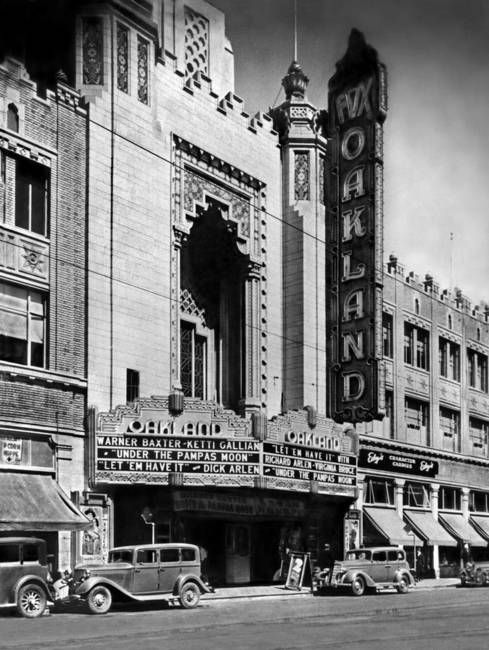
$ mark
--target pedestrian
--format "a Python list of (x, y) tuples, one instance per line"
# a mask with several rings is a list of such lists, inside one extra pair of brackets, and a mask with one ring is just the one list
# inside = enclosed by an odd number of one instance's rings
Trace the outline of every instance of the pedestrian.
[(325, 543), (322, 550), (320, 552), (318, 558), (318, 565), (319, 571), (317, 577), (320, 581), (324, 581), (325, 585), (330, 583), (332, 572), (334, 565), (334, 556), (331, 550), (331, 547), (329, 543)]
[(472, 562), (470, 547), (468, 543), (464, 543), (462, 549), (462, 559), (464, 568), (467, 564)]
[(206, 548), (201, 545), (200, 547), (199, 545), (199, 550), (201, 565), (201, 577), (204, 583), (207, 584), (209, 583), (207, 572), (207, 564), (208, 554)]
[(425, 562), (423, 554), (421, 550), (422, 549), (418, 549), (416, 556), (416, 581), (419, 582), (424, 576), (425, 566)]

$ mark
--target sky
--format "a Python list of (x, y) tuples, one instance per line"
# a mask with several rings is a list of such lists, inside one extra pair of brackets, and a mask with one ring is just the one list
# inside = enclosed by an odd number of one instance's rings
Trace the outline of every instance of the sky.
[[(363, 32), (368, 43), (378, 50), (380, 60), (387, 65), (389, 110), (384, 129), (384, 256), (395, 254), (408, 272), (412, 271), (422, 278), (429, 272), (439, 282), (441, 289), (458, 287), (474, 304), (489, 301), (489, 98), (489, 0), (296, 0), (298, 60), (310, 80), (307, 97), (318, 109), (327, 107), (327, 82), (335, 70), (335, 63), (344, 55), (350, 30), (355, 27)], [(235, 92), (244, 99), (247, 112), (265, 111), (285, 98), (280, 83), (294, 55), (294, 0), (210, 0), (226, 14), (226, 31), (234, 49), (236, 75)]]

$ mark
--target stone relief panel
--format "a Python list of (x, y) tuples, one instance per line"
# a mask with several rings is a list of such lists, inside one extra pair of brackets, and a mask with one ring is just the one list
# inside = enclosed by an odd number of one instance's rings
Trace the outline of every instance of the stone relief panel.
[(309, 152), (302, 152), (296, 151), (294, 158), (294, 173), (295, 195), (295, 200), (310, 200), (310, 159)]
[(117, 23), (117, 88), (123, 92), (128, 93), (129, 89), (129, 81), (128, 77), (129, 63), (129, 32), (128, 28), (120, 23)]
[(82, 48), (83, 56), (83, 83), (90, 85), (103, 85), (103, 23), (101, 18), (93, 17), (88, 17), (83, 19), (83, 44)]
[(198, 71), (208, 76), (209, 42), (209, 22), (205, 17), (186, 6), (185, 7), (185, 62), (186, 76), (191, 77)]
[(405, 371), (406, 391), (410, 393), (420, 395), (428, 398), (430, 385), (429, 380), (429, 373), (420, 371), (406, 367)]
[(447, 403), (460, 407), (460, 385), (440, 377), (439, 379), (440, 393), (440, 400)]
[(12, 273), (21, 276), (39, 280), (46, 283), (48, 282), (49, 266), (49, 245), (30, 238), (26, 236), (13, 233), (0, 226), (0, 270)]
[(468, 407), (469, 411), (479, 414), (487, 418), (489, 411), (489, 396), (488, 396), (477, 391), (469, 390), (468, 391)]

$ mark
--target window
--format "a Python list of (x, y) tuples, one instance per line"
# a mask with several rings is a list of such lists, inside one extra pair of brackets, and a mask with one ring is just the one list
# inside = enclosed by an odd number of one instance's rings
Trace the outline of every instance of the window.
[(126, 403), (130, 403), (134, 401), (139, 398), (140, 392), (140, 378), (139, 371), (127, 368), (126, 373)]
[(137, 551), (137, 563), (149, 564), (153, 564), (157, 563), (157, 554), (156, 550), (152, 549), (141, 549)]
[(387, 560), (386, 551), (377, 551), (372, 553), (372, 561), (382, 562), (386, 562)]
[(440, 407), (440, 427), (443, 437), (442, 444), (444, 449), (456, 452), (460, 451), (460, 413), (451, 409)]
[(409, 323), (405, 323), (404, 328), (404, 362), (420, 369), (429, 370), (429, 332), (421, 328), (415, 326)]
[(20, 549), (18, 544), (0, 544), (0, 563), (19, 562), (20, 560)]
[(414, 399), (406, 397), (405, 400), (405, 419), (407, 428), (419, 431), (423, 429), (429, 430), (429, 407), (427, 403)]
[(22, 557), (24, 562), (39, 562), (39, 547), (34, 544), (24, 544), (23, 547)]
[(39, 164), (23, 158), (17, 158), (16, 163), (16, 184), (15, 207), (15, 225), (19, 227), (40, 235), (48, 236), (48, 187), (49, 173), (47, 168)]
[(109, 552), (108, 561), (110, 563), (127, 563), (131, 564), (133, 560), (133, 554), (132, 550), (115, 550)]
[(206, 338), (197, 334), (195, 325), (185, 321), (181, 321), (181, 382), (183, 392), (186, 397), (194, 397), (203, 399), (206, 392)]
[(427, 486), (419, 483), (414, 483), (408, 482), (404, 485), (403, 498), (403, 502), (405, 506), (409, 507), (426, 508), (424, 509), (430, 508), (429, 491)]
[(366, 482), (366, 488), (365, 499), (366, 503), (377, 504), (383, 504), (394, 505), (394, 486), (392, 481), (369, 478)]
[(439, 354), (440, 376), (459, 382), (460, 380), (460, 347), (458, 344), (441, 337), (439, 338)]
[(383, 353), (384, 357), (393, 358), (393, 318), (391, 314), (383, 313), (382, 321), (383, 335)]
[(489, 512), (489, 493), (477, 491), (470, 491), (469, 496), (469, 510), (473, 512)]
[(45, 367), (45, 336), (46, 310), (45, 299), (41, 293), (31, 290), (0, 282), (0, 360), (30, 366)]
[(175, 548), (173, 549), (161, 549), (160, 556), (161, 562), (169, 563), (172, 562), (179, 562), (180, 558), (179, 549)]
[(19, 115), (18, 108), (12, 103), (8, 105), (7, 114), (7, 128), (18, 133), (19, 129)]
[(390, 438), (394, 438), (394, 406), (393, 391), (386, 391), (385, 396), (385, 404), (386, 414), (384, 420), (385, 423), (384, 428), (384, 433)]
[(468, 369), (468, 378), (470, 387), (475, 388), (484, 392), (488, 392), (488, 376), (487, 371), (488, 369), (487, 356), (469, 348), (467, 351)]
[(181, 551), (182, 561), (187, 562), (195, 562), (195, 553), (194, 549), (182, 548)]
[(461, 510), (461, 494), (459, 488), (446, 487), (442, 486), (439, 491), (439, 509), (444, 510)]
[(414, 310), (417, 315), (420, 313), (420, 302), (418, 298), (415, 298), (414, 303)]
[(469, 436), (472, 448), (472, 454), (480, 456), (487, 457), (488, 449), (487, 447), (488, 443), (489, 423), (480, 419), (469, 417)]

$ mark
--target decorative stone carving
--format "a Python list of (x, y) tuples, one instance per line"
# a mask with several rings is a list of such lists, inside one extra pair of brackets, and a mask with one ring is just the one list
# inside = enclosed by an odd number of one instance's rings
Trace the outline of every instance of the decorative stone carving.
[(300, 152), (296, 151), (294, 157), (294, 174), (295, 196), (295, 200), (310, 200), (310, 163), (309, 152)]
[(186, 6), (185, 7), (185, 59), (186, 77), (194, 76), (198, 72), (208, 75), (209, 39), (209, 22), (205, 17)]
[(117, 85), (118, 89), (126, 93), (129, 91), (128, 78), (129, 58), (129, 32), (128, 28), (120, 23), (117, 23)]
[(325, 160), (323, 156), (319, 156), (318, 161), (318, 175), (319, 197), (319, 202), (323, 205), (325, 205)]
[(99, 85), (103, 84), (103, 24), (101, 18), (93, 17), (88, 17), (83, 19), (83, 42), (82, 46), (83, 58), (83, 83), (90, 85)]
[(139, 101), (145, 104), (149, 104), (148, 75), (148, 66), (149, 42), (138, 35), (137, 42), (137, 70), (138, 92), (138, 97)]

